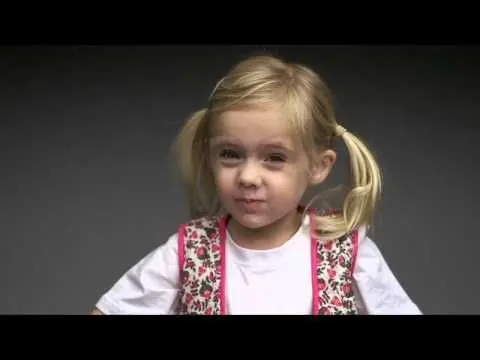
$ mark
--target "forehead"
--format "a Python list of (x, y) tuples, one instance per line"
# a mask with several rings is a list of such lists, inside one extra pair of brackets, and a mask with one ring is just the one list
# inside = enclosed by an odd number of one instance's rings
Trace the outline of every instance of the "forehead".
[(286, 117), (281, 109), (273, 108), (249, 108), (245, 109), (238, 109), (226, 111), (220, 114), (215, 120), (212, 129), (212, 133), (211, 142), (220, 142), (224, 140), (238, 141), (245, 145), (256, 145), (272, 143), (289, 147), (294, 147), (291, 129)]

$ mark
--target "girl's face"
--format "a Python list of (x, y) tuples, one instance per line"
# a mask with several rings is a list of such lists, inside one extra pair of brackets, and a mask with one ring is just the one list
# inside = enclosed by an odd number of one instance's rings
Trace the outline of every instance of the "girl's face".
[(321, 182), (327, 175), (335, 159), (333, 155), (326, 152), (319, 159), (318, 166), (311, 168), (306, 154), (292, 136), (286, 120), (279, 109), (272, 108), (266, 109), (251, 108), (224, 112), (216, 118), (212, 131), (210, 142), (211, 163), (221, 204), (239, 225), (249, 229), (260, 229), (296, 213), (307, 186)]

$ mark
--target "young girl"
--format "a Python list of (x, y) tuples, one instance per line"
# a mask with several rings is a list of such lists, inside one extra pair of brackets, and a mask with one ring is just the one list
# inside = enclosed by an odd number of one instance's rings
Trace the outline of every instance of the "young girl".
[[(373, 156), (362, 142), (336, 122), (329, 89), (318, 75), (305, 66), (287, 63), (275, 57), (255, 56), (239, 63), (217, 84), (205, 109), (198, 111), (186, 122), (177, 139), (175, 151), (190, 197), (192, 220), (184, 224), (161, 245), (132, 267), (99, 299), (92, 314), (420, 314), (420, 310), (411, 300), (390, 270), (379, 250), (367, 234), (381, 190), (381, 175)], [(304, 195), (324, 183), (336, 161), (333, 143), (342, 138), (350, 154), (351, 174), (342, 208), (338, 211), (313, 208), (311, 199), (304, 205)]]

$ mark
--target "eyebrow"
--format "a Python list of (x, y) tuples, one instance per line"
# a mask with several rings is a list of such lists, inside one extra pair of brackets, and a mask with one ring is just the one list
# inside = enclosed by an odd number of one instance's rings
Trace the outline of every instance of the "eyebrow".
[[(210, 146), (214, 148), (227, 145), (236, 146), (243, 146), (242, 142), (232, 137), (224, 136), (215, 136), (210, 139)], [(275, 139), (268, 140), (260, 144), (260, 148), (267, 148), (280, 149), (291, 152), (294, 152), (294, 149), (283, 141), (273, 138)]]
[(210, 146), (215, 147), (223, 145), (241, 145), (241, 142), (238, 141), (231, 137), (223, 136), (215, 136), (211, 138), (209, 142), (210, 144)]

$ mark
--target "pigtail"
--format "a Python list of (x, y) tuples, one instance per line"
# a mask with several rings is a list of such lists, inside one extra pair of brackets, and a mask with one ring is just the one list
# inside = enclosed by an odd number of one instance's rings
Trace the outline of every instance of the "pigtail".
[(345, 223), (345, 230), (347, 233), (364, 225), (369, 225), (372, 221), (377, 204), (381, 194), (382, 186), (381, 172), (374, 156), (365, 144), (357, 137), (340, 126), (337, 126), (337, 133), (344, 141), (350, 157), (351, 176), (351, 187), (345, 198), (343, 206), (343, 215)]
[(350, 233), (354, 230), (364, 226), (368, 227), (371, 223), (382, 189), (382, 182), (380, 170), (373, 155), (364, 143), (358, 138), (337, 124), (336, 133), (336, 137), (341, 137), (344, 141), (350, 157), (351, 179), (351, 184), (345, 196), (341, 213), (327, 213), (317, 217), (316, 223), (319, 239), (327, 241), (333, 239), (338, 238)]
[(190, 214), (193, 217), (197, 217), (210, 214), (216, 211), (214, 183), (208, 160), (209, 155), (208, 146), (208, 124), (207, 120), (208, 114), (208, 109), (202, 109), (192, 114), (187, 120), (180, 131), (173, 146), (173, 152), (174, 160), (178, 167), (182, 181), (187, 190)]

